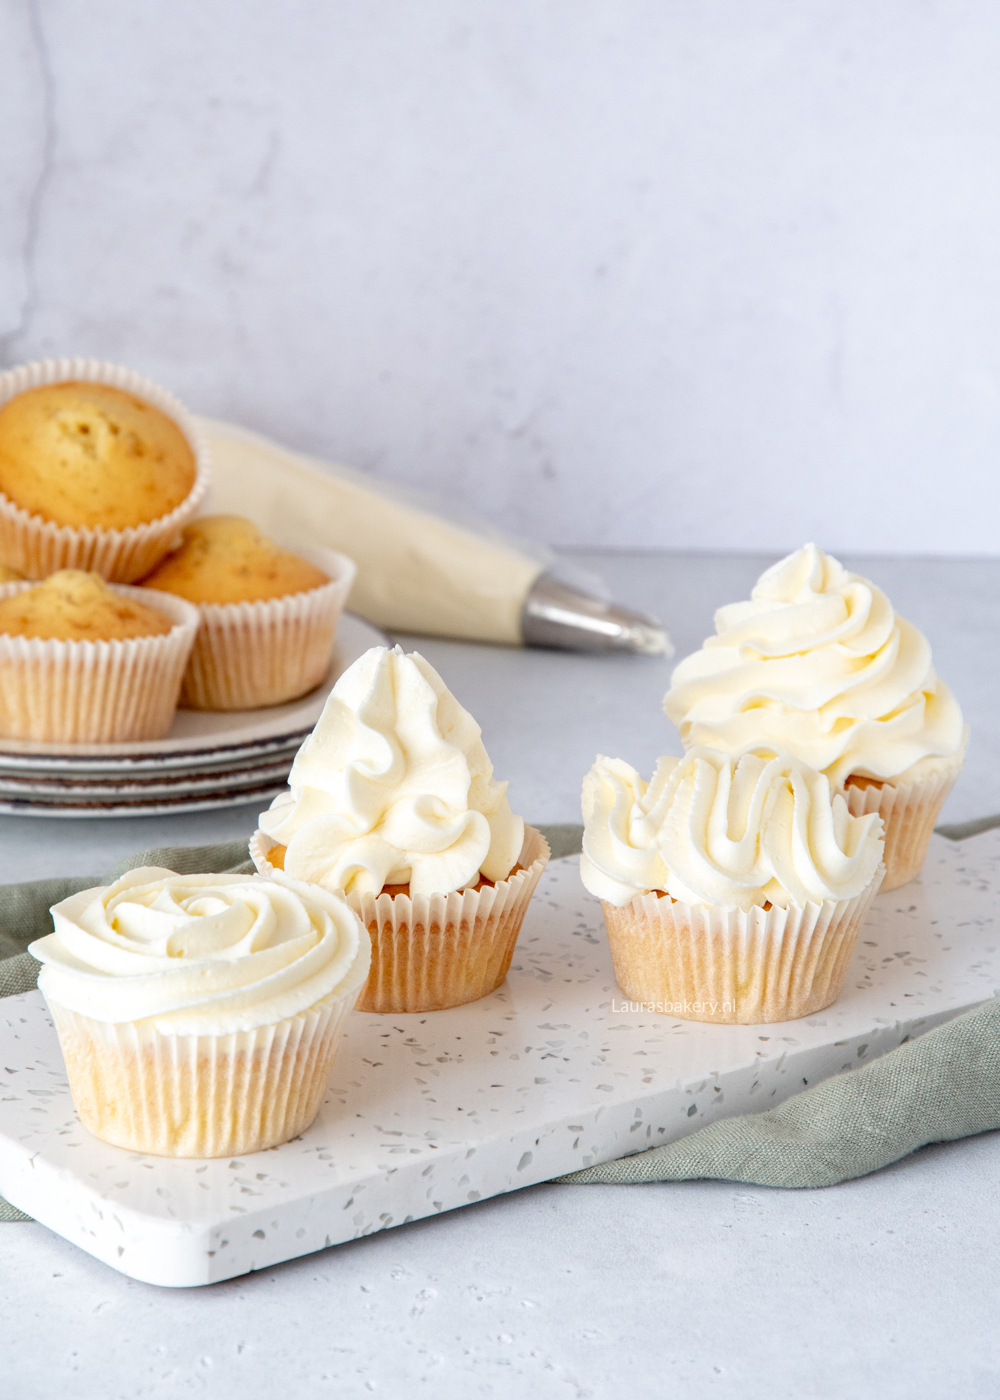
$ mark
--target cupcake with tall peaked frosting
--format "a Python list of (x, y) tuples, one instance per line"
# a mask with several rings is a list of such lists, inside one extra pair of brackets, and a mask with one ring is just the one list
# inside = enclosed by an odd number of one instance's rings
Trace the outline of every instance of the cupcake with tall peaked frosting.
[(150, 866), (130, 872), (111, 885), (82, 891), (53, 906), (54, 932), (28, 949), (44, 965), (38, 978), (60, 1040), (74, 1102), (82, 1122), (95, 1136), (128, 1150), (174, 1157), (232, 1156), (262, 1150), (293, 1138), (309, 1126), (320, 1107), (341, 1032), (369, 970), (370, 946), (363, 927), (341, 899), (277, 873), (270, 879), (234, 874), (183, 875)]
[(777, 563), (760, 577), (748, 601), (719, 608), (715, 618), (716, 634), (677, 666), (663, 703), (666, 714), (678, 727), (686, 749), (709, 745), (731, 755), (791, 753), (829, 778), (833, 792), (843, 792), (853, 815), (878, 812), (885, 822), (885, 890), (901, 886), (920, 872), (939, 812), (963, 764), (968, 733), (954, 695), (935, 673), (927, 638), (897, 613), (883, 591), (810, 543)]
[(853, 947), (882, 877), (883, 825), (878, 813), (852, 817), (843, 794), (831, 794), (829, 779), (794, 758), (733, 757), (698, 747), (682, 758), (662, 757), (649, 784), (626, 762), (599, 757), (584, 781), (582, 881), (601, 900), (618, 983), (625, 995), (665, 1014), (702, 1021), (751, 1024), (797, 1019), (829, 1006), (839, 994)]
[(371, 649), (340, 677), (315, 728), (296, 755), (288, 787), (261, 816), (250, 853), (262, 874), (279, 867), (295, 878), (343, 895), (368, 929), (373, 944), (372, 970), (358, 1005), (361, 1010), (392, 1012), (435, 1010), (476, 1000), (496, 989), (505, 978), (527, 906), (550, 854), (544, 838), (509, 809), (505, 782), (496, 781), (477, 725), (422, 656), (380, 647)]

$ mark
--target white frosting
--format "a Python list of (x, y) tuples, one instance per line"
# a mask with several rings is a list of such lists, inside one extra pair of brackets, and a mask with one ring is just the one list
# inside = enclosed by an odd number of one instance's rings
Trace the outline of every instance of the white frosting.
[(314, 730), (298, 752), (289, 778), (290, 790), (276, 799), (260, 819), (260, 828), (277, 843), (287, 847), (283, 864), (287, 873), (334, 891), (377, 893), (387, 884), (409, 884), (411, 895), (445, 894), (476, 883), (481, 873), (493, 881), (503, 880), (515, 865), (523, 843), (524, 823), (509, 809), (505, 783), (496, 781), (475, 720), (455, 700), (433, 668), (419, 655), (378, 647), (367, 652), (338, 679)]
[(736, 760), (716, 750), (695, 749), (682, 758), (662, 757), (648, 786), (630, 764), (599, 756), (584, 782), (582, 805), (585, 825), (580, 873), (587, 890), (619, 908), (641, 894), (658, 889), (685, 903), (745, 910), (768, 903), (783, 907), (854, 898), (870, 884), (881, 862), (883, 823), (877, 813), (852, 818), (843, 795), (832, 796), (828, 779), (794, 758), (780, 757), (768, 761), (751, 754)]
[(966, 739), (961, 713), (951, 691), (935, 676), (928, 640), (897, 613), (880, 589), (810, 543), (773, 566), (760, 577), (748, 601), (720, 608), (715, 616), (716, 635), (676, 667), (663, 706), (668, 717), (678, 725), (685, 748), (709, 746), (731, 753), (795, 754), (841, 788), (851, 773), (881, 780), (898, 777), (927, 760), (960, 758)]
[(38, 982), (46, 998), (79, 1013), (109, 1023), (149, 1021), (163, 1034), (218, 1035), (269, 1025), (308, 1009), (327, 996), (354, 997), (369, 975), (371, 942), (359, 919), (344, 901), (278, 873), (272, 878), (227, 874), (180, 875), (152, 866), (129, 873), (111, 885), (83, 891), (52, 907), (55, 932), (30, 945), (29, 951), (44, 964)]

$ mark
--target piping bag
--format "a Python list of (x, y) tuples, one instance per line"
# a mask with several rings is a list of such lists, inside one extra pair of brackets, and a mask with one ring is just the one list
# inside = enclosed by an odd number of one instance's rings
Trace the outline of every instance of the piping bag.
[(256, 433), (217, 420), (199, 418), (212, 454), (212, 510), (243, 515), (283, 543), (319, 545), (346, 553), (359, 569), (348, 603), (350, 610), (388, 632), (414, 632), (466, 640), (590, 651), (672, 654), (668, 636), (657, 619), (611, 602), (600, 579), (569, 566), (544, 547), (504, 536), (479, 521), (443, 516), (434, 500), (410, 489), (285, 449)]

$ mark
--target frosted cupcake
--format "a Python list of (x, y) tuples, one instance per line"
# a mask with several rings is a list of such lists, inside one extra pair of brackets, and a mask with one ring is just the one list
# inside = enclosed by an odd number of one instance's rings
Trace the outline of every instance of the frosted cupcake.
[(97, 572), (107, 580), (128, 583), (148, 573), (174, 544), (183, 526), (200, 508), (208, 486), (208, 451), (192, 418), (175, 398), (159, 386), (128, 369), (94, 360), (68, 359), (36, 362), (0, 374), (0, 559), (29, 578), (39, 579), (66, 568)]
[(476, 723), (454, 698), (431, 666), (419, 655), (380, 647), (371, 649), (340, 677), (314, 730), (299, 751), (290, 774), (289, 787), (262, 816), (250, 852), (263, 874), (277, 868), (346, 898), (370, 932), (373, 954), (370, 978), (358, 1003), (360, 1010), (386, 1012), (428, 1011), (470, 1002), (489, 994), (504, 981), (526, 909), (550, 854), (544, 838), (511, 812), (504, 783), (496, 781)]
[(279, 874), (270, 880), (231, 874), (181, 876), (157, 867), (135, 870), (109, 886), (85, 890), (52, 907), (55, 931), (28, 948), (44, 964), (38, 980), (60, 1039), (74, 1102), (83, 1125), (100, 1139), (133, 1151), (173, 1157), (217, 1157), (259, 1151), (290, 1139), (310, 1126), (320, 1106), (343, 1025), (367, 976), (371, 948), (362, 926), (344, 902)]
[(277, 705), (309, 692), (323, 680), (330, 663), (335, 631), (356, 572), (354, 561), (330, 550), (304, 549), (301, 556), (281, 549), (248, 520), (236, 515), (202, 516), (185, 528), (180, 544), (143, 583), (146, 587), (179, 595), (199, 608), (201, 623), (184, 680), (180, 704), (191, 708), (230, 711)]
[(618, 984), (627, 997), (679, 1018), (725, 1023), (754, 1024), (795, 1019), (822, 1010), (838, 997), (856, 939), (882, 878), (882, 820), (876, 813), (852, 817), (842, 794), (831, 794), (828, 779), (795, 759), (780, 757), (767, 761), (750, 754), (736, 760), (715, 750), (693, 749), (684, 758), (662, 757), (648, 786), (629, 764), (600, 756), (584, 781), (582, 881), (601, 900)]
[(932, 668), (930, 644), (914, 626), (898, 615), (880, 589), (810, 544), (766, 570), (747, 601), (718, 609), (715, 636), (677, 666), (663, 703), (666, 714), (678, 726), (685, 748), (708, 745), (734, 755), (791, 753), (829, 778), (832, 791), (843, 793), (854, 816), (878, 811), (885, 823), (885, 891), (902, 885), (920, 873), (935, 822), (963, 764), (968, 735), (956, 700)]
[(63, 569), (41, 583), (0, 584), (0, 736), (53, 743), (103, 743), (157, 739), (166, 733), (172, 721), (187, 661), (198, 626), (197, 610), (176, 597), (105, 583), (98, 574)]

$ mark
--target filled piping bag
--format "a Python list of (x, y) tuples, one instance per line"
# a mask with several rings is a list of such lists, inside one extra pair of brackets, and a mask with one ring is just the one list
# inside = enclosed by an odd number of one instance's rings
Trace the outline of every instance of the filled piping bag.
[(442, 516), (436, 503), (412, 490), (287, 450), (262, 436), (218, 420), (200, 418), (212, 456), (212, 510), (243, 515), (285, 545), (310, 544), (339, 550), (357, 562), (358, 574), (347, 606), (382, 629), (508, 644), (661, 654), (671, 650), (666, 633), (655, 618), (616, 605), (607, 598), (600, 580), (573, 570), (543, 547), (510, 539), (482, 524)]

